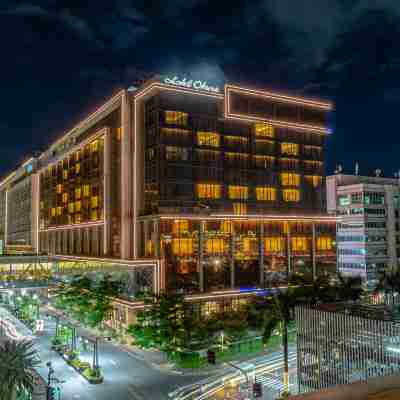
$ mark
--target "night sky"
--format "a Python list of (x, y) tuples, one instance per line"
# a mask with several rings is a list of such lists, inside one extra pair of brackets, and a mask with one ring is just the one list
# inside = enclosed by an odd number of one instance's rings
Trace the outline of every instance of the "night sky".
[(120, 88), (129, 86), (143, 76), (153, 73), (179, 73), (221, 84), (226, 81), (268, 89), (277, 89), (334, 101), (337, 108), (330, 118), (334, 133), (329, 139), (327, 153), (329, 174), (341, 162), (345, 172), (353, 172), (355, 160), (360, 163), (360, 174), (369, 174), (378, 167), (388, 176), (400, 169), (398, 127), (400, 96), (400, 0), (257, 0), (229, 1), (175, 0), (153, 1), (115, 0), (108, 1), (76, 0), (18, 1), (0, 0), (0, 41), (2, 49), (0, 83), (1, 95), (0, 130), (2, 139), (0, 150), (0, 174), (4, 173), (36, 151), (40, 151)]

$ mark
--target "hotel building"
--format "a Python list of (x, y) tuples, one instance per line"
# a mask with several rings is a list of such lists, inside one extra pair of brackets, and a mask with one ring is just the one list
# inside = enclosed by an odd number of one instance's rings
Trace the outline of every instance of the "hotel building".
[(338, 269), (341, 273), (349, 275), (360, 275), (371, 287), (375, 286), (379, 272), (397, 268), (400, 255), (400, 188), (398, 179), (379, 177), (370, 177), (354, 175), (337, 174), (327, 177), (327, 202), (328, 212), (338, 215), (337, 236), (337, 247)]
[[(325, 140), (329, 132), (325, 118), (333, 106), (329, 103), (226, 84), (223, 88), (211, 87), (200, 81), (180, 80), (176, 77), (156, 77), (139, 87), (122, 90), (64, 135), (32, 162), (31, 167), (20, 176), (14, 173), (0, 182), (0, 232), (8, 250), (10, 245), (22, 240), (35, 251), (55, 256), (117, 260), (158, 260), (161, 266), (160, 288), (177, 290), (183, 293), (207, 293), (224, 290), (237, 293), (244, 288), (249, 291), (265, 287), (271, 280), (284, 279), (288, 272), (301, 271), (317, 274), (336, 273), (335, 231), (337, 217), (326, 215), (324, 159)], [(12, 214), (25, 203), (12, 201), (17, 192), (31, 195), (31, 200), (24, 213), (31, 216), (30, 224), (23, 225), (26, 233), (16, 234)]]

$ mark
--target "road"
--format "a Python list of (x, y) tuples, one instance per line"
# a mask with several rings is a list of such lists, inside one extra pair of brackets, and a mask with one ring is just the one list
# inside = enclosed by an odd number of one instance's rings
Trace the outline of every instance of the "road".
[[(55, 373), (54, 377), (66, 382), (61, 385), (62, 400), (163, 400), (168, 398), (168, 392), (179, 386), (194, 382), (198, 377), (178, 375), (169, 371), (164, 371), (147, 363), (140, 355), (128, 352), (109, 342), (103, 341), (99, 342), (99, 360), (105, 380), (101, 385), (91, 385), (71, 367), (54, 351), (50, 349), (50, 342), (55, 330), (55, 322), (45, 318), (45, 331), (43, 336), (38, 337), (35, 341), (43, 364), (38, 370), (41, 375), (47, 379), (48, 370), (46, 366), (47, 361), (51, 361)], [(82, 334), (78, 328), (77, 335)]]

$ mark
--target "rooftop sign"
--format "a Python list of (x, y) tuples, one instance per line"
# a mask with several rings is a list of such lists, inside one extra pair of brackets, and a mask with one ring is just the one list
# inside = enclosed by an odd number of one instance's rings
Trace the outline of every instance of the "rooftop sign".
[(196, 80), (190, 79), (186, 79), (185, 76), (182, 80), (176, 75), (172, 77), (167, 76), (163, 80), (164, 83), (182, 87), (184, 87), (197, 90), (201, 90), (215, 93), (219, 93), (220, 92), (220, 88), (216, 86), (209, 86), (207, 82), (207, 81)]

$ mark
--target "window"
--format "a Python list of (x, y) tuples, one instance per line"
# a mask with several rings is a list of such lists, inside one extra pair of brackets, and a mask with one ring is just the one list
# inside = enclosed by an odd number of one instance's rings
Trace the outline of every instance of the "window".
[(220, 159), (220, 152), (218, 151), (213, 150), (197, 149), (196, 152), (198, 160), (202, 162), (218, 162)]
[(80, 199), (81, 197), (81, 188), (79, 187), (77, 188), (75, 188), (75, 199)]
[(307, 249), (307, 238), (305, 237), (292, 237), (291, 240), (291, 246), (293, 251), (306, 251)]
[(247, 205), (244, 203), (234, 203), (233, 206), (233, 210), (235, 215), (243, 215), (247, 214)]
[(299, 174), (289, 173), (281, 173), (280, 178), (281, 176), (281, 182), (282, 186), (299, 186), (300, 182), (300, 176)]
[(299, 190), (293, 189), (286, 189), (284, 190), (283, 191), (283, 200), (286, 202), (296, 202), (300, 201), (300, 194)]
[(74, 203), (72, 202), (71, 201), (68, 205), (68, 211), (70, 214), (74, 213)]
[(220, 232), (223, 233), (231, 233), (232, 231), (232, 222), (230, 221), (222, 221), (220, 227)]
[(80, 163), (77, 163), (75, 166), (75, 173), (78, 174), (80, 173), (81, 167)]
[(384, 193), (370, 192), (366, 192), (364, 195), (364, 204), (371, 204), (380, 205), (384, 204), (384, 197), (385, 197)]
[(366, 208), (365, 211), (366, 214), (371, 215), (379, 215), (384, 216), (386, 213), (385, 209), (374, 209)]
[(56, 209), (55, 208), (51, 208), (51, 216), (54, 217), (56, 216)]
[(99, 142), (100, 141), (96, 140), (90, 143), (90, 150), (93, 154), (93, 152), (97, 152), (99, 148)]
[(264, 169), (270, 168), (273, 166), (274, 162), (274, 157), (270, 156), (262, 155), (255, 155), (254, 158), (255, 166), (258, 168), (266, 168)]
[(92, 210), (91, 209), (90, 217), (91, 221), (95, 221), (98, 220), (98, 210), (96, 209)]
[(62, 214), (62, 208), (63, 207), (59, 206), (57, 208), (57, 216), (61, 216)]
[(220, 145), (220, 136), (218, 133), (212, 132), (203, 132), (199, 131), (198, 133), (197, 131), (197, 142), (199, 146), (206, 146), (219, 147)]
[(67, 203), (68, 201), (68, 193), (63, 193), (62, 196), (62, 201), (63, 203)]
[(63, 179), (66, 180), (68, 179), (68, 170), (63, 170)]
[(181, 234), (189, 231), (189, 221), (187, 220), (175, 220), (173, 223), (173, 228), (172, 230), (175, 235), (179, 235)]
[(224, 239), (218, 238), (213, 238), (211, 239), (207, 239), (206, 242), (206, 253), (211, 254), (220, 254), (224, 253), (225, 249), (225, 243)]
[(81, 201), (76, 201), (75, 204), (75, 210), (76, 212), (80, 212), (81, 210)]
[(258, 245), (258, 241), (256, 238), (250, 237), (247, 237), (243, 238), (243, 252), (246, 253), (257, 254), (259, 250)]
[(327, 236), (321, 236), (317, 238), (317, 246), (316, 244), (317, 250), (323, 251), (324, 250), (332, 250), (332, 238)]
[(91, 198), (91, 208), (97, 208), (99, 204), (99, 198), (98, 196), (94, 196), (92, 197)]
[(86, 184), (84, 185), (83, 186), (83, 195), (84, 197), (88, 197), (90, 194), (90, 185)]
[(274, 137), (274, 128), (272, 125), (265, 123), (256, 123), (255, 126), (255, 131), (256, 137)]
[(299, 153), (299, 145), (294, 143), (281, 143), (281, 152), (282, 154), (293, 155), (298, 155)]
[(338, 202), (340, 206), (345, 206), (350, 205), (350, 200), (348, 195), (339, 195), (338, 198)]
[(283, 251), (284, 247), (284, 238), (280, 237), (270, 237), (264, 239), (264, 248), (265, 252), (279, 252)]
[(228, 194), (230, 199), (247, 199), (248, 197), (248, 187), (246, 186), (235, 186), (229, 185), (228, 188)]
[(116, 137), (118, 141), (120, 141), (122, 137), (122, 128), (120, 127), (119, 126), (116, 130)]
[(198, 184), (196, 185), (197, 189), (197, 197), (207, 199), (207, 198), (212, 199), (219, 199), (221, 196), (221, 185), (217, 184)]
[(357, 204), (362, 203), (362, 193), (360, 192), (356, 193), (352, 193), (351, 196), (351, 203), (353, 204)]
[(272, 187), (257, 187), (256, 190), (256, 196), (257, 200), (264, 201), (275, 201), (276, 199), (276, 189)]
[(74, 157), (76, 162), (79, 162), (81, 158), (81, 152), (79, 149), (75, 154), (74, 152)]
[(188, 122), (188, 114), (184, 112), (176, 111), (165, 111), (165, 123), (171, 125), (176, 125), (187, 126)]
[(81, 214), (75, 214), (75, 224), (78, 224), (82, 222)]
[(322, 182), (322, 178), (321, 176), (313, 175), (307, 175), (309, 176), (305, 176), (306, 180), (315, 188), (321, 186)]
[(171, 161), (187, 161), (188, 159), (188, 149), (183, 147), (170, 146), (166, 146), (166, 160)]
[(172, 250), (173, 254), (179, 256), (192, 255), (193, 253), (193, 239), (189, 238), (173, 238), (172, 241)]
[(56, 192), (59, 194), (61, 194), (63, 189), (63, 185), (61, 184), (57, 184), (56, 188)]

